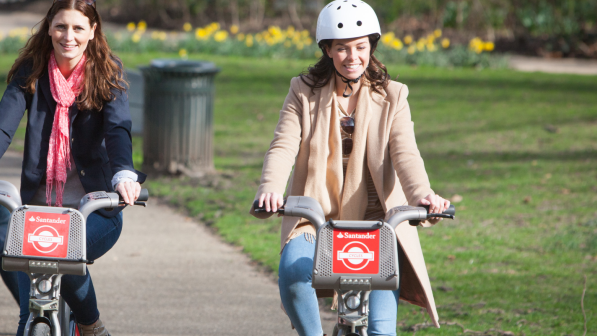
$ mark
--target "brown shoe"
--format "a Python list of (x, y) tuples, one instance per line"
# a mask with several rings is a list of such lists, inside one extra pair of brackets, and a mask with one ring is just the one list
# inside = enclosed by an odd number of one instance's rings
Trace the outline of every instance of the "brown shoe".
[(86, 325), (78, 324), (77, 323), (80, 336), (110, 336), (110, 333), (109, 333), (100, 319), (98, 319), (94, 324), (85, 326)]

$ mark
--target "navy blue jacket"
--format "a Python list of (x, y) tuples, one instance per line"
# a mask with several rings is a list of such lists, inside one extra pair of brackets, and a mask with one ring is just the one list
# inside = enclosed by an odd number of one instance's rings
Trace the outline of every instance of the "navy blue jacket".
[[(129, 170), (138, 173), (138, 182), (143, 183), (147, 175), (134, 170), (132, 159), (131, 120), (127, 95), (118, 90), (112, 90), (115, 99), (105, 103), (101, 111), (93, 110), (80, 111), (75, 103), (69, 108), (71, 151), (83, 187), (87, 193), (95, 191), (113, 191), (111, 180), (114, 174), (122, 170)], [(27, 123), (21, 181), (21, 196), (24, 205), (32, 199), (45, 176), (49, 143), (57, 103), (52, 97), (48, 72), (46, 69), (37, 81), (35, 94), (26, 93), (25, 87), (26, 79), (32, 71), (31, 65), (23, 65), (13, 77), (0, 102), (0, 158), (4, 155), (11, 142), (25, 111), (28, 110)], [(109, 212), (100, 210), (101, 215), (109, 217), (116, 215), (123, 208), (119, 208)]]

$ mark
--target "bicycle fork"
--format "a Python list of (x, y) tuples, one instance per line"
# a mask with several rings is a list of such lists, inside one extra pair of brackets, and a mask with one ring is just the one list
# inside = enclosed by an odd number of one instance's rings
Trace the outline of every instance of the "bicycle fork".
[(336, 290), (338, 298), (338, 311), (337, 332), (334, 336), (367, 336), (369, 305), (369, 298), (371, 291), (365, 290)]
[[(46, 322), (51, 326), (52, 332), (52, 336), (61, 336), (61, 324), (59, 320), (60, 298), (60, 287), (62, 274), (52, 274), (28, 273), (31, 282), (30, 293), (29, 308), (30, 314), (25, 327), (25, 335), (29, 335), (32, 326), (37, 322)], [(35, 263), (52, 264), (49, 262), (29, 261)], [(46, 317), (46, 312), (49, 317)]]

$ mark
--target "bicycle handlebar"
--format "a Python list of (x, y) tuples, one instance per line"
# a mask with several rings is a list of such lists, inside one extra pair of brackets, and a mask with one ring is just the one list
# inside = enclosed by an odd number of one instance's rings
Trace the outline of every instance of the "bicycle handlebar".
[(11, 213), (22, 205), (20, 194), (18, 190), (15, 186), (10, 183), (6, 181), (0, 181), (0, 204), (8, 209)]
[[(104, 209), (113, 208), (126, 205), (119, 194), (115, 192), (109, 192), (101, 191), (86, 194), (81, 200), (79, 206), (79, 210), (85, 219), (93, 212), (100, 209)], [(6, 181), (0, 181), (0, 206), (6, 207), (11, 213), (18, 208), (22, 206), (22, 203), (19, 191), (14, 185)], [(147, 189), (142, 189), (139, 197), (134, 204), (145, 206), (149, 196)]]
[[(305, 196), (288, 196), (284, 204), (277, 212), (285, 216), (300, 217), (308, 220), (318, 229), (325, 224), (326, 220), (320, 204), (313, 198)], [(411, 221), (412, 226), (414, 221), (417, 223), (433, 217), (454, 218), (455, 214), (455, 208), (453, 204), (447, 210), (440, 214), (428, 214), (429, 206), (414, 207), (410, 206), (401, 206), (390, 209), (391, 215), (387, 223), (395, 229), (398, 224), (404, 221)], [(259, 201), (255, 199), (253, 206), (256, 213), (260, 213), (267, 212), (264, 207), (259, 207)]]

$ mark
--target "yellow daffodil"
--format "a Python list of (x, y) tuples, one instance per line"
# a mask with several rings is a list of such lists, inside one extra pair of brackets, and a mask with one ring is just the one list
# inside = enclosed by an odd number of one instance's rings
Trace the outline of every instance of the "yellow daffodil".
[(141, 35), (137, 32), (133, 34), (131, 38), (132, 42), (137, 43), (140, 41), (141, 37)]
[(197, 30), (196, 28), (195, 35), (197, 40), (203, 40), (207, 39), (208, 35), (208, 32), (203, 28), (198, 28)]
[(403, 49), (403, 44), (401, 40), (399, 39), (394, 39), (391, 43), (391, 47), (395, 49), (395, 50), (399, 50)]
[(487, 51), (493, 51), (495, 47), (494, 43), (490, 41), (489, 42), (485, 42), (484, 45), (483, 49)]
[(407, 50), (408, 54), (412, 54), (411, 55), (415, 53), (416, 49), (414, 45), (410, 45), (412, 46), (409, 46)]
[(307, 45), (311, 45), (312, 43), (312, 39), (309, 37), (307, 37), (304, 41), (305, 44)]
[(216, 22), (212, 22), (208, 27), (209, 27), (211, 31), (216, 31), (220, 29), (220, 24)]
[(141, 20), (137, 25), (137, 30), (141, 32), (143, 32), (147, 29), (147, 25), (145, 21), (143, 20)]
[(418, 51), (424, 51), (426, 43), (422, 41), (418, 41), (416, 44), (416, 47)]
[(249, 33), (246, 37), (245, 42), (247, 47), (252, 47), (253, 45), (253, 36), (250, 34)]
[(471, 49), (475, 49), (476, 46), (480, 44), (482, 44), (482, 40), (480, 38), (476, 37), (469, 42), (469, 46)]
[(295, 31), (296, 32), (294, 27), (292, 26), (288, 26), (287, 30), (286, 31), (286, 36), (289, 38), (291, 38), (295, 35)]
[(385, 34), (383, 34), (381, 39), (383, 44), (386, 45), (390, 45), (394, 39), (395, 37), (394, 33), (393, 32), (389, 32)]
[(233, 24), (230, 28), (230, 33), (233, 34), (237, 34), (239, 30), (239, 27), (238, 26)]
[(450, 45), (450, 40), (447, 38), (443, 38), (441, 42), (442, 47), (444, 48), (448, 48)]
[(279, 27), (275, 26), (271, 26), (268, 28), (268, 32), (273, 36), (276, 36), (281, 35), (281, 31)]
[(410, 35), (408, 35), (404, 37), (404, 43), (408, 45), (410, 45), (413, 41), (413, 37)]
[(261, 33), (257, 33), (256, 35), (255, 33), (255, 40), (258, 42), (262, 42), (260, 41), (264, 38), (263, 37)]
[(304, 30), (301, 32), (301, 36), (303, 37), (307, 37), (309, 36), (309, 32), (308, 30)]
[(159, 39), (159, 32), (155, 31), (153, 31), (151, 35), (151, 37), (154, 41), (155, 40)]
[(165, 41), (167, 38), (167, 33), (162, 31), (162, 32), (159, 33), (159, 38), (161, 41)]
[(127, 30), (130, 32), (134, 31), (136, 28), (136, 26), (134, 22), (129, 22), (127, 25)]
[(442, 36), (442, 31), (440, 29), (436, 29), (433, 34), (434, 34), (435, 37), (438, 38)]
[(218, 42), (221, 42), (227, 39), (228, 35), (228, 32), (223, 30), (218, 30), (214, 35), (214, 40)]
[(245, 37), (246, 36), (242, 33), (241, 33), (237, 35), (237, 40), (239, 41), (243, 41)]
[(179, 56), (183, 58), (186, 58), (188, 55), (188, 53), (186, 49), (180, 49), (179, 52)]
[(302, 43), (298, 43), (296, 46), (296, 47), (298, 50), (302, 50), (304, 48), (304, 44)]
[(189, 22), (185, 22), (183, 26), (183, 30), (186, 32), (190, 32), (192, 30), (192, 26)]
[(428, 51), (431, 52), (435, 52), (437, 49), (436, 45), (433, 43), (428, 43), (426, 46)]
[(316, 50), (314, 54), (315, 57), (318, 58), (322, 57), (323, 55), (322, 51), (320, 50)]

